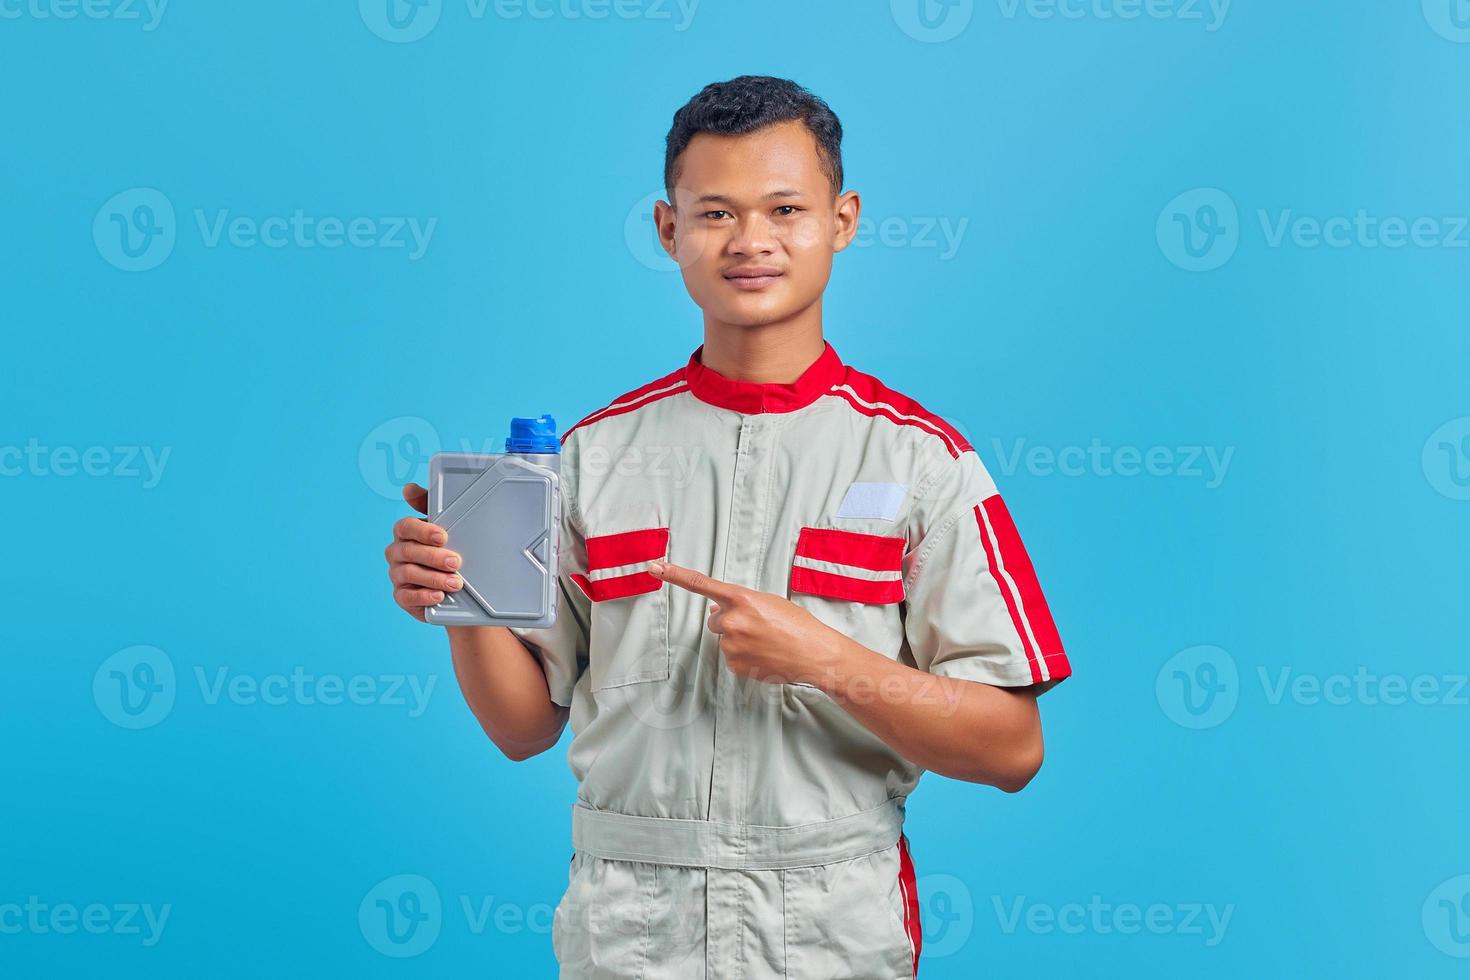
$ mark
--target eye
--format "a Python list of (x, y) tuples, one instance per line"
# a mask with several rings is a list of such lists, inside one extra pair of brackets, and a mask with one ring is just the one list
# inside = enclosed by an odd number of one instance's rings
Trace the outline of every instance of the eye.
[(704, 212), (702, 217), (716, 219), (728, 213), (720, 209), (719, 210)]
[(787, 205), (778, 206), (775, 210), (783, 216), (788, 216), (800, 210), (797, 206)]

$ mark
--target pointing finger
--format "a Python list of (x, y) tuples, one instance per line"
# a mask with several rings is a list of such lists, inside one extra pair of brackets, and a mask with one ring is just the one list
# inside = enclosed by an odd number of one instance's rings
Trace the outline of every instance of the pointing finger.
[(711, 599), (729, 601), (741, 587), (718, 580), (704, 573), (665, 562), (653, 561), (648, 564), (648, 572), (657, 578)]

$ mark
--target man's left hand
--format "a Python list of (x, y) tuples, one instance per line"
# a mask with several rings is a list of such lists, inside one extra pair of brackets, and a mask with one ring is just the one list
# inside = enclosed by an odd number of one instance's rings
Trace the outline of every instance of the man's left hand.
[(801, 607), (786, 598), (718, 580), (702, 572), (661, 561), (649, 562), (648, 571), (656, 578), (712, 600), (707, 628), (720, 636), (719, 647), (731, 672), (769, 683), (797, 681), (815, 682), (816, 676), (838, 655), (840, 634)]

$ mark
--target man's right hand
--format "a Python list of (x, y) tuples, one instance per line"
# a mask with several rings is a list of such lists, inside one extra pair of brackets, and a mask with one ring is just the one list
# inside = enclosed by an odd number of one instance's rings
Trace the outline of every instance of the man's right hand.
[[(410, 516), (395, 522), (392, 541), (385, 550), (395, 602), (417, 620), (425, 621), (424, 609), (442, 602), (446, 592), (456, 592), (464, 586), (457, 572), (461, 564), (461, 556), (444, 546), (447, 542), (447, 532), (441, 527), (422, 518)], [(428, 489), (410, 482), (402, 488), (404, 499), (417, 511), (427, 515)]]

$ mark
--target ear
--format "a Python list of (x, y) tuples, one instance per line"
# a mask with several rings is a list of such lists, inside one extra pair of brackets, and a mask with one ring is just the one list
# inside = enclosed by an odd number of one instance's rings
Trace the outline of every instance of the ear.
[(849, 190), (838, 196), (834, 202), (834, 226), (833, 253), (845, 250), (855, 237), (860, 219), (861, 202), (858, 192)]
[(671, 259), (677, 260), (675, 253), (675, 242), (676, 212), (673, 205), (663, 200), (654, 201), (653, 210), (653, 219), (659, 242), (661, 246)]

